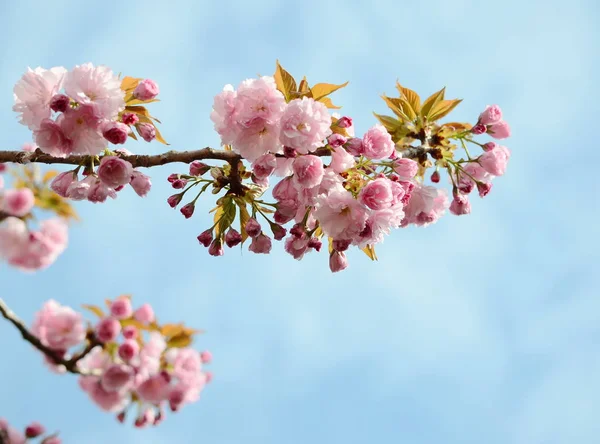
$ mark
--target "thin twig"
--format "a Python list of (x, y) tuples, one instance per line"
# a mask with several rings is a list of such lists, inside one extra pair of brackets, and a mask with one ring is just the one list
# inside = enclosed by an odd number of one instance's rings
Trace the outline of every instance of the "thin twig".
[(77, 365), (79, 361), (85, 357), (94, 347), (98, 345), (98, 342), (92, 338), (88, 338), (88, 344), (84, 350), (67, 360), (56, 355), (56, 351), (46, 346), (34, 335), (30, 332), (23, 321), (8, 307), (4, 301), (0, 297), (0, 314), (17, 328), (24, 340), (30, 343), (41, 352), (58, 365), (64, 366), (66, 370), (71, 373), (83, 375), (95, 375), (97, 372), (80, 370)]

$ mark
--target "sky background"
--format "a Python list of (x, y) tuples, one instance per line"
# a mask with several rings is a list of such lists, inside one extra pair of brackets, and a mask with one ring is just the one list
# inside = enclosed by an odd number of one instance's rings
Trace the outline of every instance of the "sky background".
[[(329, 1), (279, 2), (274, 0), (211, 2), (196, 1), (92, 2), (56, 0), (0, 2), (0, 115), (3, 149), (17, 149), (32, 137), (12, 113), (12, 87), (27, 67), (73, 66), (90, 61), (132, 76), (153, 78), (160, 84), (162, 101), (150, 107), (162, 121), (162, 133), (175, 150), (186, 150), (219, 145), (209, 117), (213, 97), (226, 84), (273, 72), (276, 58), (295, 76), (307, 75), (310, 82), (351, 83), (332, 97), (355, 122), (359, 134), (376, 122), (371, 112), (386, 112), (380, 93), (394, 94), (396, 79), (425, 96), (447, 85), (447, 96), (463, 98), (452, 119), (472, 122), (487, 104), (500, 104), (514, 134), (506, 143), (513, 153), (506, 175), (496, 180), (489, 197), (474, 200), (471, 216), (447, 216), (431, 227), (396, 230), (378, 249), (379, 263), (372, 263), (361, 252), (350, 253), (350, 269), (332, 276), (326, 253), (310, 254), (297, 263), (278, 244), (271, 255), (259, 256), (237, 250), (212, 259), (194, 238), (210, 224), (211, 196), (206, 196), (190, 221), (168, 207), (167, 174), (186, 171), (183, 164), (151, 169), (155, 187), (145, 200), (128, 190), (104, 205), (77, 204), (83, 222), (72, 226), (70, 247), (48, 271), (28, 275), (0, 265), (0, 296), (28, 322), (48, 297), (74, 307), (131, 292), (136, 303), (151, 302), (163, 322), (182, 322), (205, 330), (196, 347), (213, 350), (215, 378), (199, 402), (171, 416), (157, 428), (142, 431), (122, 425), (93, 405), (77, 387), (76, 377), (49, 374), (38, 354), (22, 342), (14, 328), (0, 321), (0, 414), (19, 427), (34, 419), (61, 431), (65, 444), (144, 443), (393, 443), (584, 444), (598, 442), (600, 431), (600, 302), (598, 236), (597, 129), (600, 7), (594, 0), (481, 2), (477, 0), (338, 2)], [(135, 153), (160, 153), (164, 146), (130, 141), (126, 147)]]

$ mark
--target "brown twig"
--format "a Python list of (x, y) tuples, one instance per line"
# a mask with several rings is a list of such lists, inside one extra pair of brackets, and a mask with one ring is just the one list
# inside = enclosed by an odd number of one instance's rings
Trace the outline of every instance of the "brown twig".
[(57, 355), (56, 351), (46, 346), (34, 335), (30, 332), (23, 321), (8, 307), (4, 301), (0, 298), (0, 314), (17, 328), (24, 340), (30, 343), (41, 352), (58, 365), (64, 366), (66, 370), (71, 373), (83, 375), (95, 375), (94, 371), (87, 371), (79, 369), (77, 365), (79, 361), (85, 357), (96, 346), (100, 344), (92, 338), (88, 338), (88, 344), (85, 349), (75, 355), (70, 359), (64, 359)]

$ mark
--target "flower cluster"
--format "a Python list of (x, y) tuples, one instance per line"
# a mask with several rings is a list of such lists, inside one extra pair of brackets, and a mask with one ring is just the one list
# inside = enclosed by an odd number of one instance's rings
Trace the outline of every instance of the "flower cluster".
[(145, 197), (151, 189), (151, 180), (148, 176), (133, 168), (130, 162), (120, 158), (117, 154), (132, 154), (121, 148), (113, 153), (109, 152), (101, 158), (100, 163), (96, 171), (90, 169), (84, 170), (83, 177), (80, 181), (77, 173), (81, 167), (61, 173), (55, 177), (50, 186), (52, 190), (60, 196), (74, 200), (87, 200), (93, 203), (101, 203), (106, 201), (108, 197), (115, 199), (117, 195), (126, 185), (130, 185), (140, 197)]
[(127, 103), (142, 103), (151, 101), (158, 95), (159, 89), (155, 82), (148, 80), (138, 81), (132, 91), (128, 91), (125, 84), (107, 66), (94, 66), (90, 63), (76, 66), (69, 71), (62, 67), (29, 69), (15, 85), (13, 110), (19, 113), (21, 123), (29, 127), (33, 132), (35, 141), (41, 150), (56, 157), (65, 157), (70, 154), (89, 155), (97, 155), (107, 147), (107, 142), (114, 144), (124, 144), (134, 127), (141, 137), (148, 142), (156, 138), (156, 128), (150, 121), (140, 121), (140, 115), (147, 115), (139, 109), (133, 111)]
[(33, 422), (27, 426), (23, 433), (9, 425), (5, 419), (0, 417), (0, 442), (6, 444), (21, 444), (30, 443), (32, 439), (39, 439), (39, 444), (59, 444), (63, 443), (56, 433), (48, 435), (46, 435), (46, 430), (44, 426), (37, 422)]
[[(469, 193), (476, 187), (483, 198), (490, 192), (492, 177), (504, 174), (510, 154), (508, 149), (493, 142), (481, 144), (472, 138), (485, 132), (497, 139), (507, 138), (511, 131), (498, 106), (488, 106), (474, 126), (456, 123), (440, 125), (436, 121), (449, 113), (461, 100), (444, 100), (444, 90), (434, 94), (421, 105), (417, 93), (399, 85), (400, 98), (383, 97), (398, 118), (376, 115), (380, 122), (360, 137), (355, 137), (352, 118), (329, 114), (328, 107), (333, 108), (326, 95), (341, 86), (324, 84), (296, 87), (293, 78), (279, 66), (275, 76), (243, 81), (236, 90), (229, 84), (215, 97), (211, 117), (224, 145), (252, 163), (250, 172), (238, 165), (239, 179), (251, 179), (236, 190), (232, 188), (231, 166), (219, 168), (196, 162), (191, 165), (189, 175), (173, 174), (168, 179), (174, 188), (183, 190), (167, 199), (172, 208), (178, 207), (187, 191), (198, 185), (203, 185), (194, 198), (179, 209), (187, 219), (192, 216), (198, 198), (211, 184), (214, 195), (228, 187), (227, 193), (217, 201), (214, 224), (197, 237), (213, 256), (224, 255), (224, 245), (230, 248), (251, 239), (248, 249), (255, 253), (270, 253), (273, 239), (284, 240), (285, 250), (298, 260), (311, 250), (320, 251), (322, 237), (328, 237), (331, 271), (340, 271), (347, 267), (345, 252), (350, 246), (358, 246), (372, 259), (376, 258), (374, 248), (392, 229), (410, 225), (425, 226), (434, 223), (449, 209), (452, 214), (458, 215), (470, 213)], [(283, 177), (272, 189), (273, 204), (261, 199), (272, 175)], [(452, 202), (446, 189), (437, 187), (442, 170), (447, 170), (452, 186)], [(468, 153), (467, 142), (483, 148), (484, 153), (474, 158)], [(456, 141), (463, 146), (467, 159), (455, 159)], [(425, 172), (432, 167), (436, 167), (430, 178), (431, 184), (426, 183)], [(232, 226), (237, 212), (240, 220), (239, 231)], [(269, 228), (265, 231), (259, 219), (264, 219)], [(283, 225), (292, 223), (289, 232)], [(202, 177), (210, 171), (211, 178)]]
[[(179, 324), (158, 325), (152, 307), (146, 303), (134, 310), (129, 296), (122, 296), (113, 301), (107, 301), (108, 315), (98, 306), (83, 306), (100, 317), (96, 324), (86, 328), (81, 314), (52, 300), (48, 301), (36, 315), (31, 330), (34, 335), (62, 361), (58, 362), (51, 356), (46, 356), (46, 363), (53, 371), (61, 373), (68, 370), (81, 374), (78, 385), (100, 409), (117, 414), (117, 419), (123, 423), (128, 411), (136, 407), (134, 426), (158, 425), (164, 418), (166, 405), (175, 413), (185, 405), (197, 401), (202, 390), (212, 375), (203, 370), (203, 364), (210, 363), (211, 355), (208, 351), (200, 353), (188, 347), (196, 331)], [(60, 362), (75, 363), (75, 370), (69, 369)], [(73, 347), (80, 347), (82, 351), (72, 354)]]

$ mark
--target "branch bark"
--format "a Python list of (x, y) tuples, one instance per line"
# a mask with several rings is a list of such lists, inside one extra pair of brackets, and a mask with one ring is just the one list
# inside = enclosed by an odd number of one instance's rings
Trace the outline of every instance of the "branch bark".
[(88, 338), (88, 344), (85, 349), (79, 353), (75, 354), (72, 358), (67, 360), (57, 355), (55, 350), (48, 347), (41, 342), (39, 338), (32, 334), (21, 319), (8, 307), (4, 301), (0, 297), (0, 314), (17, 328), (23, 338), (41, 352), (58, 365), (64, 366), (67, 371), (74, 374), (84, 375), (93, 375), (96, 373), (79, 369), (77, 365), (79, 361), (85, 357), (93, 348), (100, 344), (93, 338)]

